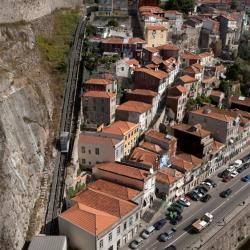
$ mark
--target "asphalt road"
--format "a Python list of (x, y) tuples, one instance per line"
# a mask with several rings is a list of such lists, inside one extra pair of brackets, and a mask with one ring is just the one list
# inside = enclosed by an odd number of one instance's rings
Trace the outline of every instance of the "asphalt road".
[[(179, 250), (193, 249), (191, 247), (193, 242), (197, 241), (202, 240), (205, 234), (211, 234), (212, 238), (212, 230), (215, 226), (219, 227), (223, 227), (223, 218), (225, 218), (249, 196), (250, 192), (249, 187), (250, 187), (250, 183), (241, 182), (240, 178), (245, 175), (250, 173), (250, 169), (246, 169), (246, 170), (233, 179), (227, 183), (223, 183), (220, 178), (216, 176), (210, 177), (217, 182), (217, 187), (210, 190), (209, 192), (212, 197), (207, 203), (193, 201), (190, 207), (184, 209), (183, 216), (183, 220), (179, 224), (175, 226), (177, 230), (173, 238), (167, 242), (159, 242), (157, 239), (160, 233), (169, 231), (173, 226), (168, 223), (159, 231), (155, 231), (149, 239), (145, 240), (143, 246), (138, 249), (149, 250), (161, 250), (172, 244)], [(192, 234), (190, 228), (193, 221), (203, 216), (207, 212), (213, 213), (214, 219), (212, 224), (205, 230), (198, 234)], [(233, 192), (230, 197), (226, 199), (219, 196), (219, 193), (228, 188), (232, 188)], [(162, 217), (164, 218), (164, 214)]]

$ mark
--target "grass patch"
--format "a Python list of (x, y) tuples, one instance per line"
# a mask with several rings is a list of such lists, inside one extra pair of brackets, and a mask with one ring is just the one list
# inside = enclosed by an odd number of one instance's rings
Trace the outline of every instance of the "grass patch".
[(66, 72), (66, 59), (69, 52), (71, 39), (79, 18), (79, 12), (71, 10), (60, 10), (54, 12), (53, 19), (54, 26), (53, 29), (53, 38), (47, 38), (43, 36), (39, 35), (36, 38), (36, 43), (42, 52), (46, 59), (55, 70)]
[(66, 191), (66, 195), (68, 199), (69, 199), (73, 198), (76, 194), (86, 187), (86, 186), (83, 182), (82, 184), (79, 182), (77, 183), (75, 188), (73, 187), (69, 187)]

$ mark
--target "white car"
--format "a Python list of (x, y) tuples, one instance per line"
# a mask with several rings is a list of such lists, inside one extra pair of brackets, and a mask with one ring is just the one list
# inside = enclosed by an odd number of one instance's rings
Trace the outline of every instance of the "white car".
[(207, 185), (211, 190), (213, 188), (212, 184), (208, 182), (203, 182), (200, 184), (205, 185)]
[(230, 172), (234, 172), (235, 170), (235, 166), (233, 165), (231, 165), (226, 169)]
[(131, 242), (130, 244), (130, 248), (135, 249), (139, 248), (143, 243), (143, 239), (140, 237), (138, 237), (138, 238)]
[(156, 229), (152, 226), (151, 226), (149, 227), (142, 231), (144, 232), (141, 233), (141, 237), (144, 239), (150, 238), (149, 237), (155, 230)]
[(188, 206), (188, 208), (191, 204), (189, 200), (183, 197), (183, 198), (178, 199), (187, 205), (185, 206)]
[(237, 176), (238, 174), (238, 172), (236, 171), (234, 171), (230, 173), (231, 177), (233, 177), (233, 178)]

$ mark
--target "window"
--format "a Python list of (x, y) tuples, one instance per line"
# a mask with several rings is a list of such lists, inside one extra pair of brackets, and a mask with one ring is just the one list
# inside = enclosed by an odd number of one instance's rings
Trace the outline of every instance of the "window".
[(82, 164), (86, 164), (86, 159), (82, 159)]
[(124, 71), (124, 67), (121, 67), (121, 71)]
[(133, 223), (133, 217), (130, 217), (129, 222), (130, 227)]
[(87, 151), (90, 153), (88, 154), (91, 154), (91, 150)]
[(82, 153), (85, 153), (85, 147), (80, 148), (82, 149)]
[(99, 155), (99, 148), (95, 148), (95, 151), (96, 155)]
[(139, 212), (137, 212), (136, 215), (136, 220), (140, 219), (139, 218)]
[(117, 229), (117, 235), (121, 234), (120, 233), (120, 226), (118, 226)]
[(124, 225), (124, 229), (125, 231), (127, 227), (127, 223), (125, 221)]
[(112, 233), (113, 232), (109, 233), (108, 240), (109, 238), (109, 242), (112, 241)]
[(89, 165), (91, 165), (91, 162), (89, 160)]
[(103, 240), (100, 240), (99, 245), (100, 248), (103, 248)]

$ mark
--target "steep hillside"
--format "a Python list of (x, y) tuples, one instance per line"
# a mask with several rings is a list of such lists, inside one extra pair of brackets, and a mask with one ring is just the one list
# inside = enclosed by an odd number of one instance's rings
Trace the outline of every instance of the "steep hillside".
[[(39, 232), (44, 221), (44, 215), (47, 203), (47, 197), (50, 184), (56, 150), (52, 147), (58, 122), (60, 106), (63, 94), (65, 70), (58, 66), (64, 59), (70, 37), (63, 39), (73, 31), (73, 22), (78, 21), (75, 17), (70, 19), (70, 23), (64, 19), (70, 16), (58, 13), (44, 17), (32, 23), (22, 23), (7, 25), (0, 25), (0, 202), (1, 206), (0, 213), (0, 250), (22, 249), (24, 242), (34, 234)], [(53, 58), (48, 57), (48, 49), (42, 49), (41, 44), (37, 44), (38, 38), (43, 39), (43, 45), (49, 44), (53, 53)], [(58, 34), (61, 40), (65, 41), (63, 45), (56, 42), (60, 39), (54, 37), (58, 30), (65, 30), (65, 24), (68, 28), (67, 32)]]

